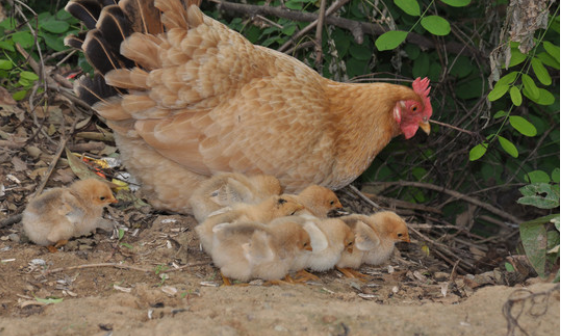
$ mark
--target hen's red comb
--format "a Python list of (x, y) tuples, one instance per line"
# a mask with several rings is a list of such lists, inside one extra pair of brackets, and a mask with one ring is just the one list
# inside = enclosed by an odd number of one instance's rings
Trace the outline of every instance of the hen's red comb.
[(429, 95), (431, 89), (429, 85), (430, 85), (430, 80), (426, 77), (422, 79), (420, 78), (415, 79), (412, 86), (415, 93), (422, 97), (423, 101), (425, 107), (424, 112), (429, 118), (432, 114), (432, 108)]

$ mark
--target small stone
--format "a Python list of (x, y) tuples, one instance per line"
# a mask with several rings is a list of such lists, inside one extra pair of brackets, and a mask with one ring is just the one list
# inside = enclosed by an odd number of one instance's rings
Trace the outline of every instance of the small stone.
[(17, 243), (20, 242), (20, 238), (18, 234), (13, 233), (9, 235), (8, 234), (8, 238), (12, 241)]

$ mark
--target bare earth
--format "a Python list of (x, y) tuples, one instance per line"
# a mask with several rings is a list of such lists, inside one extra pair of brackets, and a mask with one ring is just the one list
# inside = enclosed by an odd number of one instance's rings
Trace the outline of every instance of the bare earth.
[[(432, 335), (507, 335), (507, 320), (503, 314), (504, 303), (510, 302), (513, 319), (511, 325), (519, 324), (530, 335), (558, 335), (560, 326), (559, 286), (535, 279), (517, 287), (489, 286), (473, 290), (465, 285), (461, 276), (446, 279), (446, 273), (432, 271), (421, 262), (408, 261), (407, 255), (398, 256), (387, 266), (376, 268), (363, 267), (361, 271), (369, 275), (367, 281), (344, 278), (337, 270), (318, 274), (319, 279), (306, 284), (267, 286), (258, 281), (246, 286), (221, 287), (222, 281), (208, 257), (199, 251), (198, 241), (193, 233), (194, 219), (183, 216), (157, 216), (153, 223), (139, 228), (136, 237), (132, 228), (120, 243), (103, 232), (73, 242), (62, 251), (52, 254), (42, 247), (26, 243), (17, 223), (10, 230), (23, 239), (19, 242), (10, 240), (6, 234), (0, 242), (0, 335)], [(516, 335), (524, 335), (520, 329), (514, 330)], [(132, 224), (135, 218), (125, 218)], [(545, 293), (535, 297), (530, 293)]]

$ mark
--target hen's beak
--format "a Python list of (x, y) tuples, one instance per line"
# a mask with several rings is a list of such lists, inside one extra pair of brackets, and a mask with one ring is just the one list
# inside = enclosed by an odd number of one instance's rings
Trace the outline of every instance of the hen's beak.
[(419, 125), (419, 126), (428, 136), (430, 133), (430, 128), (431, 130), (430, 125), (428, 121), (426, 122), (421, 122)]

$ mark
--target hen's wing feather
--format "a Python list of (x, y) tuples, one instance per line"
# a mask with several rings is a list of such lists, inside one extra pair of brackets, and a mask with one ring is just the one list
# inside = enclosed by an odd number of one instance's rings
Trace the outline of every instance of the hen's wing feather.
[(282, 177), (289, 175), (298, 180), (300, 176), (309, 183), (319, 182), (326, 178), (318, 172), (317, 181), (309, 181), (310, 170), (317, 169), (309, 159), (313, 156), (333, 156), (333, 130), (328, 98), (324, 90), (324, 79), (312, 70), (284, 54), (253, 45), (239, 34), (219, 23), (203, 16), (203, 21), (197, 21), (200, 10), (192, 5), (184, 16), (197, 18), (188, 23), (188, 28), (177, 27), (157, 36), (135, 33), (128, 38), (121, 47), (122, 54), (146, 69), (157, 68), (139, 80), (133, 80), (132, 73), (144, 74), (140, 69), (110, 71), (106, 76), (107, 83), (125, 88), (137, 87), (114, 104), (99, 104), (97, 110), (110, 121), (117, 115), (121, 121), (123, 113), (115, 113), (116, 108), (135, 120), (132, 134), (141, 137), (160, 154), (199, 174), (208, 175), (222, 171), (235, 171), (251, 174), (264, 173)]

